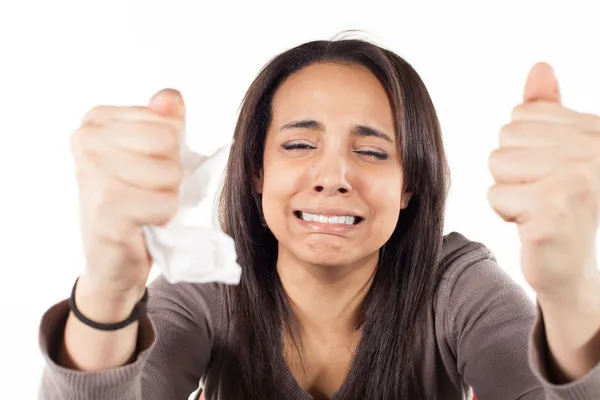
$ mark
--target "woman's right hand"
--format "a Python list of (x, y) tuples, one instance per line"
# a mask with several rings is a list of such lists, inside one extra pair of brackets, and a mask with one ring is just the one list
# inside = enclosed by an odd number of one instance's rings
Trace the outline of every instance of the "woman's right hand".
[(185, 127), (185, 108), (181, 94), (174, 90), (166, 89), (157, 93), (152, 99), (148, 107), (97, 106), (87, 113), (80, 128), (72, 135), (71, 145), (76, 164), (77, 178), (79, 188), (81, 229), (86, 261), (86, 267), (80, 278), (88, 288), (92, 286), (103, 297), (123, 296), (140, 298), (147, 281), (152, 261), (145, 244), (141, 228), (145, 224), (164, 225), (177, 213), (179, 185), (182, 179), (182, 169), (180, 161), (180, 145)]

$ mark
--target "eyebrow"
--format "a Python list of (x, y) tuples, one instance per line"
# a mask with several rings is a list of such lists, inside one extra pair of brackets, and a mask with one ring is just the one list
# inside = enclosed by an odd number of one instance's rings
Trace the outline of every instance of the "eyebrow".
[[(389, 142), (393, 142), (393, 139), (389, 135), (382, 131), (378, 129), (364, 125), (356, 125), (351, 129), (351, 134), (356, 136), (363, 137), (375, 137), (383, 139)], [(323, 124), (317, 121), (313, 120), (296, 120), (287, 123), (281, 126), (280, 131), (291, 129), (307, 129), (321, 131), (325, 131), (325, 128)]]

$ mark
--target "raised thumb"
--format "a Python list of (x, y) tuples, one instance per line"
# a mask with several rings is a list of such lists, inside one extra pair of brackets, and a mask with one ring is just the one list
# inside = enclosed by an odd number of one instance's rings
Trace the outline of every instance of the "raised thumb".
[(179, 91), (172, 89), (163, 89), (155, 94), (150, 101), (149, 106), (152, 111), (166, 116), (177, 117), (185, 117), (185, 106), (183, 97)]
[(532, 68), (526, 82), (523, 97), (523, 101), (528, 102), (540, 100), (561, 103), (561, 96), (558, 82), (551, 66), (546, 63), (537, 63)]

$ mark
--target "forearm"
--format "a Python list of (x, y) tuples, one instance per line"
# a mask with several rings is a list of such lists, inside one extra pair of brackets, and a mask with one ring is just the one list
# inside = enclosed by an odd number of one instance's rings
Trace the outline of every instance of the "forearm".
[(595, 271), (579, 290), (573, 291), (568, 295), (538, 296), (538, 303), (542, 312), (549, 352), (548, 357), (549, 371), (558, 384), (567, 383), (581, 378), (585, 375), (600, 362), (600, 272)]
[[(136, 322), (116, 331), (101, 331), (83, 324), (71, 311), (67, 320), (62, 345), (57, 356), (57, 362), (64, 367), (85, 371), (97, 371), (115, 368), (126, 364), (131, 361), (135, 354), (138, 332), (138, 323)], [(90, 284), (85, 277), (81, 277), (77, 285), (75, 296), (75, 300), (78, 310), (89, 319), (99, 323), (114, 323), (126, 319), (142, 296), (137, 290), (131, 293), (116, 295), (107, 295), (107, 292)]]

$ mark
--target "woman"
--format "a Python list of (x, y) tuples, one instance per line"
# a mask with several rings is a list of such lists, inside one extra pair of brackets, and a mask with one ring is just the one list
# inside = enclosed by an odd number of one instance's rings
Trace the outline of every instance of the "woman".
[[(498, 267), (489, 249), (456, 233), (442, 237), (448, 174), (438, 119), (427, 90), (413, 68), (396, 54), (361, 40), (307, 42), (278, 56), (263, 69), (245, 96), (235, 132), (220, 204), (221, 228), (234, 238), (242, 271), (241, 285), (203, 284), (168, 284), (161, 276), (150, 285), (147, 313), (138, 311), (151, 263), (138, 227), (168, 221), (176, 207), (178, 143), (186, 115), (179, 93), (168, 90), (157, 93), (148, 107), (97, 107), (90, 112), (73, 138), (81, 191), (83, 236), (88, 264), (74, 287), (70, 309), (66, 299), (43, 315), (40, 344), (47, 363), (41, 390), (42, 399), (184, 399), (202, 383), (204, 399), (464, 399), (473, 387), (479, 399), (591, 399), (600, 397), (600, 351), (593, 354), (591, 367), (575, 357), (563, 357), (558, 343), (572, 331), (549, 330), (558, 312), (552, 309), (540, 319), (525, 292)], [(509, 209), (491, 193), (494, 209), (511, 219)], [(540, 296), (548, 287), (532, 273), (528, 277)], [(581, 309), (573, 307), (571, 315), (582, 315)], [(578, 370), (569, 369), (574, 358)], [(585, 328), (579, 319), (575, 329)]]

